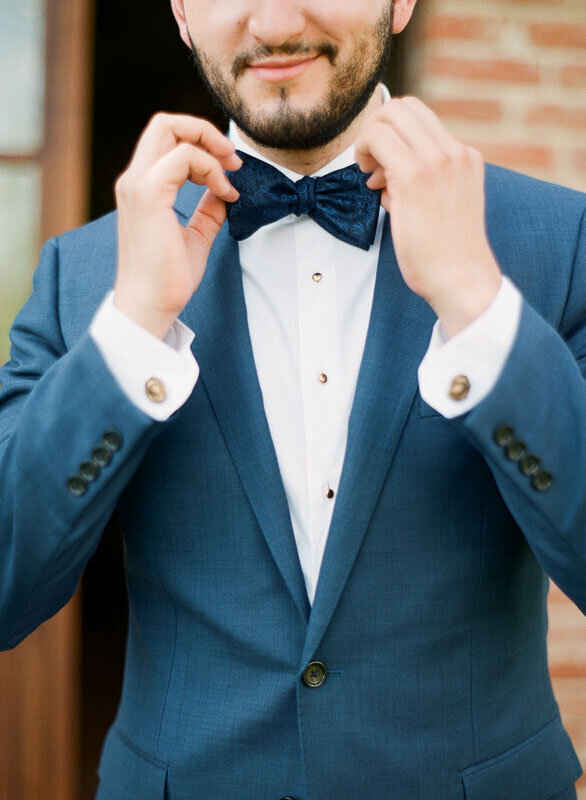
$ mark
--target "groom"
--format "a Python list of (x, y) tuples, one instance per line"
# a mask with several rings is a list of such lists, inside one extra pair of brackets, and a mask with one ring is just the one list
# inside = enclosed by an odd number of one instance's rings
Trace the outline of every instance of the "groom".
[(114, 508), (122, 522), (130, 612), (125, 678), (120, 707), (101, 754), (99, 800), (213, 798), (320, 800), (324, 799), (569, 800), (581, 771), (551, 693), (545, 644), (547, 573), (586, 611), (586, 248), (584, 195), (485, 165), (477, 152), (453, 139), (430, 110), (417, 98), (390, 99), (381, 83), (393, 33), (406, 27), (416, 0), (171, 0), (180, 33), (215, 97), (232, 119), (229, 139), (200, 118), (160, 114), (149, 123), (116, 187), (118, 213), (46, 243), (32, 297), (14, 322), (12, 360), (0, 370), (0, 451), (1, 487), (0, 645), (11, 648), (69, 600)]

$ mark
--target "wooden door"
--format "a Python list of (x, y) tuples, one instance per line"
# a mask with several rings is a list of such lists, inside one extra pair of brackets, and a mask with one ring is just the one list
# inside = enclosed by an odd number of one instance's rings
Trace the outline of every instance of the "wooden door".
[[(92, 0), (25, 0), (21, 3), (5, 3), (0, 14), (0, 88), (3, 111), (0, 126), (0, 201), (0, 309), (0, 357), (3, 362), (8, 352), (7, 329), (30, 289), (31, 277), (41, 241), (86, 221), (89, 113), (88, 92), (92, 61)], [(74, 598), (55, 618), (44, 624), (14, 650), (0, 654), (0, 800), (77, 800), (79, 793), (79, 597)]]

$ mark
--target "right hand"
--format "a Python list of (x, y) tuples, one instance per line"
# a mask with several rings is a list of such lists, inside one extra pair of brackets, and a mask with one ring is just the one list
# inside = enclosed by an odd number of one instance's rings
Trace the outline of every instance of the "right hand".
[[(129, 165), (117, 180), (115, 189), (118, 212), (119, 255), (117, 276), (114, 291), (114, 305), (153, 335), (163, 339), (201, 282), (212, 243), (226, 219), (226, 202), (233, 202), (240, 196), (222, 170), (236, 171), (242, 164), (231, 141), (207, 121), (186, 115), (157, 114), (150, 121), (141, 136)], [(178, 222), (173, 208), (178, 190), (187, 180), (208, 187), (185, 228)]]

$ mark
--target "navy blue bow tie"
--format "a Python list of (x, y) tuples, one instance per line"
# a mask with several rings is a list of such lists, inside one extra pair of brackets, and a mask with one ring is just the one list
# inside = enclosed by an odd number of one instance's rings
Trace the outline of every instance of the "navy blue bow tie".
[(366, 185), (369, 176), (361, 171), (356, 164), (316, 178), (306, 176), (295, 182), (267, 163), (242, 152), (236, 152), (244, 162), (240, 170), (226, 174), (241, 196), (236, 202), (227, 204), (228, 221), (230, 234), (237, 240), (246, 239), (261, 227), (276, 221), (290, 214), (300, 216), (306, 214), (327, 231), (344, 242), (368, 250), (375, 238), (380, 202), (380, 192), (369, 189)]

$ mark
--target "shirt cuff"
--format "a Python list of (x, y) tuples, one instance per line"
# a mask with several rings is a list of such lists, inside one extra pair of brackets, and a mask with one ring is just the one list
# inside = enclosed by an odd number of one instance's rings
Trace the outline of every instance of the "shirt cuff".
[(182, 406), (192, 392), (199, 375), (199, 367), (190, 348), (195, 334), (180, 321), (176, 320), (164, 340), (160, 340), (128, 317), (115, 306), (111, 290), (96, 312), (89, 329), (90, 334), (99, 349), (106, 364), (123, 391), (134, 405), (155, 420), (162, 421), (167, 419)]
[(446, 418), (453, 418), (468, 412), (485, 399), (492, 390), (501, 374), (514, 343), (521, 317), (522, 297), (519, 291), (507, 277), (503, 276), (497, 296), (489, 308), (466, 328), (450, 340), (439, 320), (435, 324), (428, 350), (419, 367), (418, 374), (420, 393), (424, 401)]

